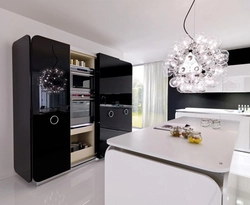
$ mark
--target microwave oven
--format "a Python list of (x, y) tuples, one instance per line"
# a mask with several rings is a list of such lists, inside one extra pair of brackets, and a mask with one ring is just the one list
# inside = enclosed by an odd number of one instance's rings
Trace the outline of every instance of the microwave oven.
[(94, 121), (94, 71), (93, 69), (85, 68), (86, 67), (80, 68), (76, 66), (72, 67), (71, 65), (70, 75), (71, 79), (70, 85), (71, 84), (70, 92), (71, 98), (70, 104), (71, 108), (70, 110), (71, 114), (71, 128), (75, 128), (84, 126), (88, 125)]
[(71, 90), (72, 88), (77, 89), (77, 88), (81, 90), (83, 89), (92, 91), (94, 87), (94, 69), (84, 67), (74, 66), (71, 65), (70, 70), (70, 84)]

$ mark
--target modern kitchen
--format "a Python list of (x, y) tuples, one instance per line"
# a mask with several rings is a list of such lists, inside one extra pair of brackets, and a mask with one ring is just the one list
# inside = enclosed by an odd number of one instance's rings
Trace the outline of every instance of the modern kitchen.
[[(0, 2), (0, 23), (3, 29), (0, 36), (1, 65), (0, 88), (3, 95), (0, 101), (3, 108), (0, 120), (0, 204), (16, 205), (43, 204), (135, 205), (168, 204), (189, 205), (187, 204), (239, 205), (250, 204), (250, 166), (250, 57), (249, 26), (245, 20), (249, 18), (250, 3), (246, 0), (213, 2), (195, 0), (174, 2), (160, 1), (111, 1), (87, 0), (82, 2), (52, 1), (51, 2), (10, 0)], [(143, 67), (143, 73), (137, 73), (144, 81), (140, 82), (135, 77), (137, 67)]]

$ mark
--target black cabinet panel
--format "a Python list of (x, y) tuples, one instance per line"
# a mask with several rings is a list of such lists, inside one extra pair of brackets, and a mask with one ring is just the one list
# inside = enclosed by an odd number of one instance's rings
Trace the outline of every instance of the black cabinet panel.
[(250, 47), (246, 48), (243, 48), (231, 50), (229, 50), (229, 58), (228, 65), (246, 64), (250, 63), (249, 55), (250, 51)]
[[(96, 78), (95, 82), (96, 100), (95, 111), (96, 127), (95, 131), (96, 135), (96, 141), (99, 145), (97, 143), (98, 156), (104, 156), (107, 146), (106, 139), (113, 136), (132, 131), (132, 117), (131, 108), (119, 108), (114, 106), (110, 107), (105, 107), (106, 104), (112, 104), (117, 106), (122, 105), (132, 105), (132, 64), (121, 60), (117, 58), (100, 53), (99, 53), (95, 62), (95, 72)], [(112, 117), (108, 116), (108, 111), (114, 111), (114, 116)], [(127, 115), (124, 114), (124, 109), (128, 111)], [(103, 130), (110, 130), (110, 132), (103, 132)]]
[(118, 59), (104, 54), (99, 54), (96, 56), (98, 57), (97, 64), (97, 68), (96, 68), (99, 72), (100, 82), (99, 86), (100, 90), (100, 94), (110, 93), (114, 94), (121, 93), (132, 93), (132, 64)]
[(46, 179), (61, 173), (65, 171), (70, 169), (70, 129), (69, 131), (70, 123), (70, 114), (67, 112), (64, 113), (60, 112), (50, 112), (52, 113), (47, 113), (33, 116), (33, 171), (34, 175), (33, 177), (36, 182), (39, 182)]
[(33, 153), (33, 179), (38, 182), (70, 169), (70, 99), (69, 70), (70, 72), (70, 49), (69, 45), (49, 39), (39, 36), (35, 36), (32, 40), (32, 99), (33, 127), (33, 141), (32, 145)]
[(13, 43), (13, 99), (13, 107), (14, 143), (14, 168), (17, 173), (28, 182), (32, 181), (31, 158), (31, 134), (30, 130), (31, 116), (31, 89), (30, 66), (30, 36), (24, 36), (24, 37)]
[[(32, 105), (33, 113), (46, 112), (53, 110), (66, 110), (70, 104), (70, 87), (69, 83), (70, 77), (69, 73), (70, 69), (70, 49), (69, 45), (49, 39), (40, 36), (36, 36), (32, 38), (32, 101)], [(45, 88), (39, 86), (40, 80), (45, 74), (47, 78), (50, 74), (50, 76)], [(54, 91), (53, 86), (57, 87), (61, 87), (62, 91), (57, 93), (51, 91)], [(62, 86), (62, 82), (66, 84), (65, 86)], [(60, 71), (64, 74), (59, 75)], [(43, 77), (44, 81), (47, 80)], [(48, 85), (49, 82), (52, 85)]]
[(105, 155), (106, 150), (109, 146), (106, 141), (110, 138), (118, 136), (124, 134), (128, 133), (128, 131), (115, 130), (111, 129), (101, 128), (100, 131), (100, 142), (99, 149), (100, 155), (98, 156), (102, 157), (106, 156)]
[(125, 108), (107, 107), (100, 107), (100, 119), (101, 123), (100, 124), (101, 128), (107, 128), (115, 130), (121, 130), (129, 132), (133, 131), (132, 130), (132, 109), (130, 108)]
[(112, 105), (117, 104), (128, 105), (132, 105), (132, 94), (127, 94), (128, 93), (124, 94), (100, 94), (100, 104), (114, 104)]
[(115, 130), (111, 129), (101, 128), (100, 130), (101, 136), (100, 134), (100, 139), (101, 141), (105, 141), (109, 139), (110, 138), (118, 136), (124, 134), (129, 133), (126, 131)]
[(100, 94), (105, 94), (109, 93), (116, 94), (127, 93), (131, 93), (132, 91), (132, 75), (128, 76), (122, 76), (106, 78), (101, 78), (100, 81)]

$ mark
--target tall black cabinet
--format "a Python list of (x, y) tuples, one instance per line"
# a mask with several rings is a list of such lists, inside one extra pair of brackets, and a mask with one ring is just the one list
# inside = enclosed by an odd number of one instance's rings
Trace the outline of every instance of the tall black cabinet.
[(14, 168), (16, 172), (28, 182), (33, 181), (40, 182), (70, 169), (70, 103), (69, 73), (70, 69), (70, 46), (66, 44), (39, 36), (35, 36), (31, 39), (29, 36), (25, 36), (13, 43), (13, 95), (14, 117)]
[[(107, 55), (99, 53), (96, 57), (81, 53), (77, 51), (70, 50), (70, 46), (64, 43), (39, 36), (34, 36), (32, 39), (27, 35), (13, 43), (13, 89), (14, 147), (14, 168), (17, 174), (29, 182), (33, 181), (37, 182), (41, 182), (66, 171), (85, 162), (104, 156), (107, 146), (106, 139), (132, 131), (132, 64)], [(81, 119), (86, 116), (92, 120), (87, 123), (72, 126), (73, 119)], [(83, 76), (91, 82), (90, 88), (87, 80), (82, 81), (82, 77), (80, 84), (74, 87), (74, 76)], [(87, 99), (94, 103), (86, 103), (82, 106)], [(94, 87), (92, 90), (92, 80), (94, 80)], [(94, 106), (94, 112), (91, 111)]]
[(132, 131), (132, 64), (124, 61), (101, 53), (97, 54), (96, 67), (96, 76), (98, 79), (96, 82), (96, 92), (98, 97), (96, 99), (96, 131), (99, 135), (99, 150), (100, 156), (105, 156), (105, 152), (108, 146), (106, 140), (112, 137), (127, 133)]

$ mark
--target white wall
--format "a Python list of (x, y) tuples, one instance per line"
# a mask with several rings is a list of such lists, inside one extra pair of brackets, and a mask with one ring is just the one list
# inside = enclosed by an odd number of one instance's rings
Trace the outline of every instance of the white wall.
[(0, 61), (0, 111), (0, 180), (16, 174), (13, 167), (13, 113), (12, 80), (12, 43), (23, 36), (27, 34), (31, 36), (39, 35), (59, 41), (70, 44), (72, 49), (93, 55), (100, 52), (123, 59), (123, 54), (120, 52), (112, 49), (90, 41), (71, 34), (54, 28), (38, 22), (16, 14), (2, 9), (0, 8)]

